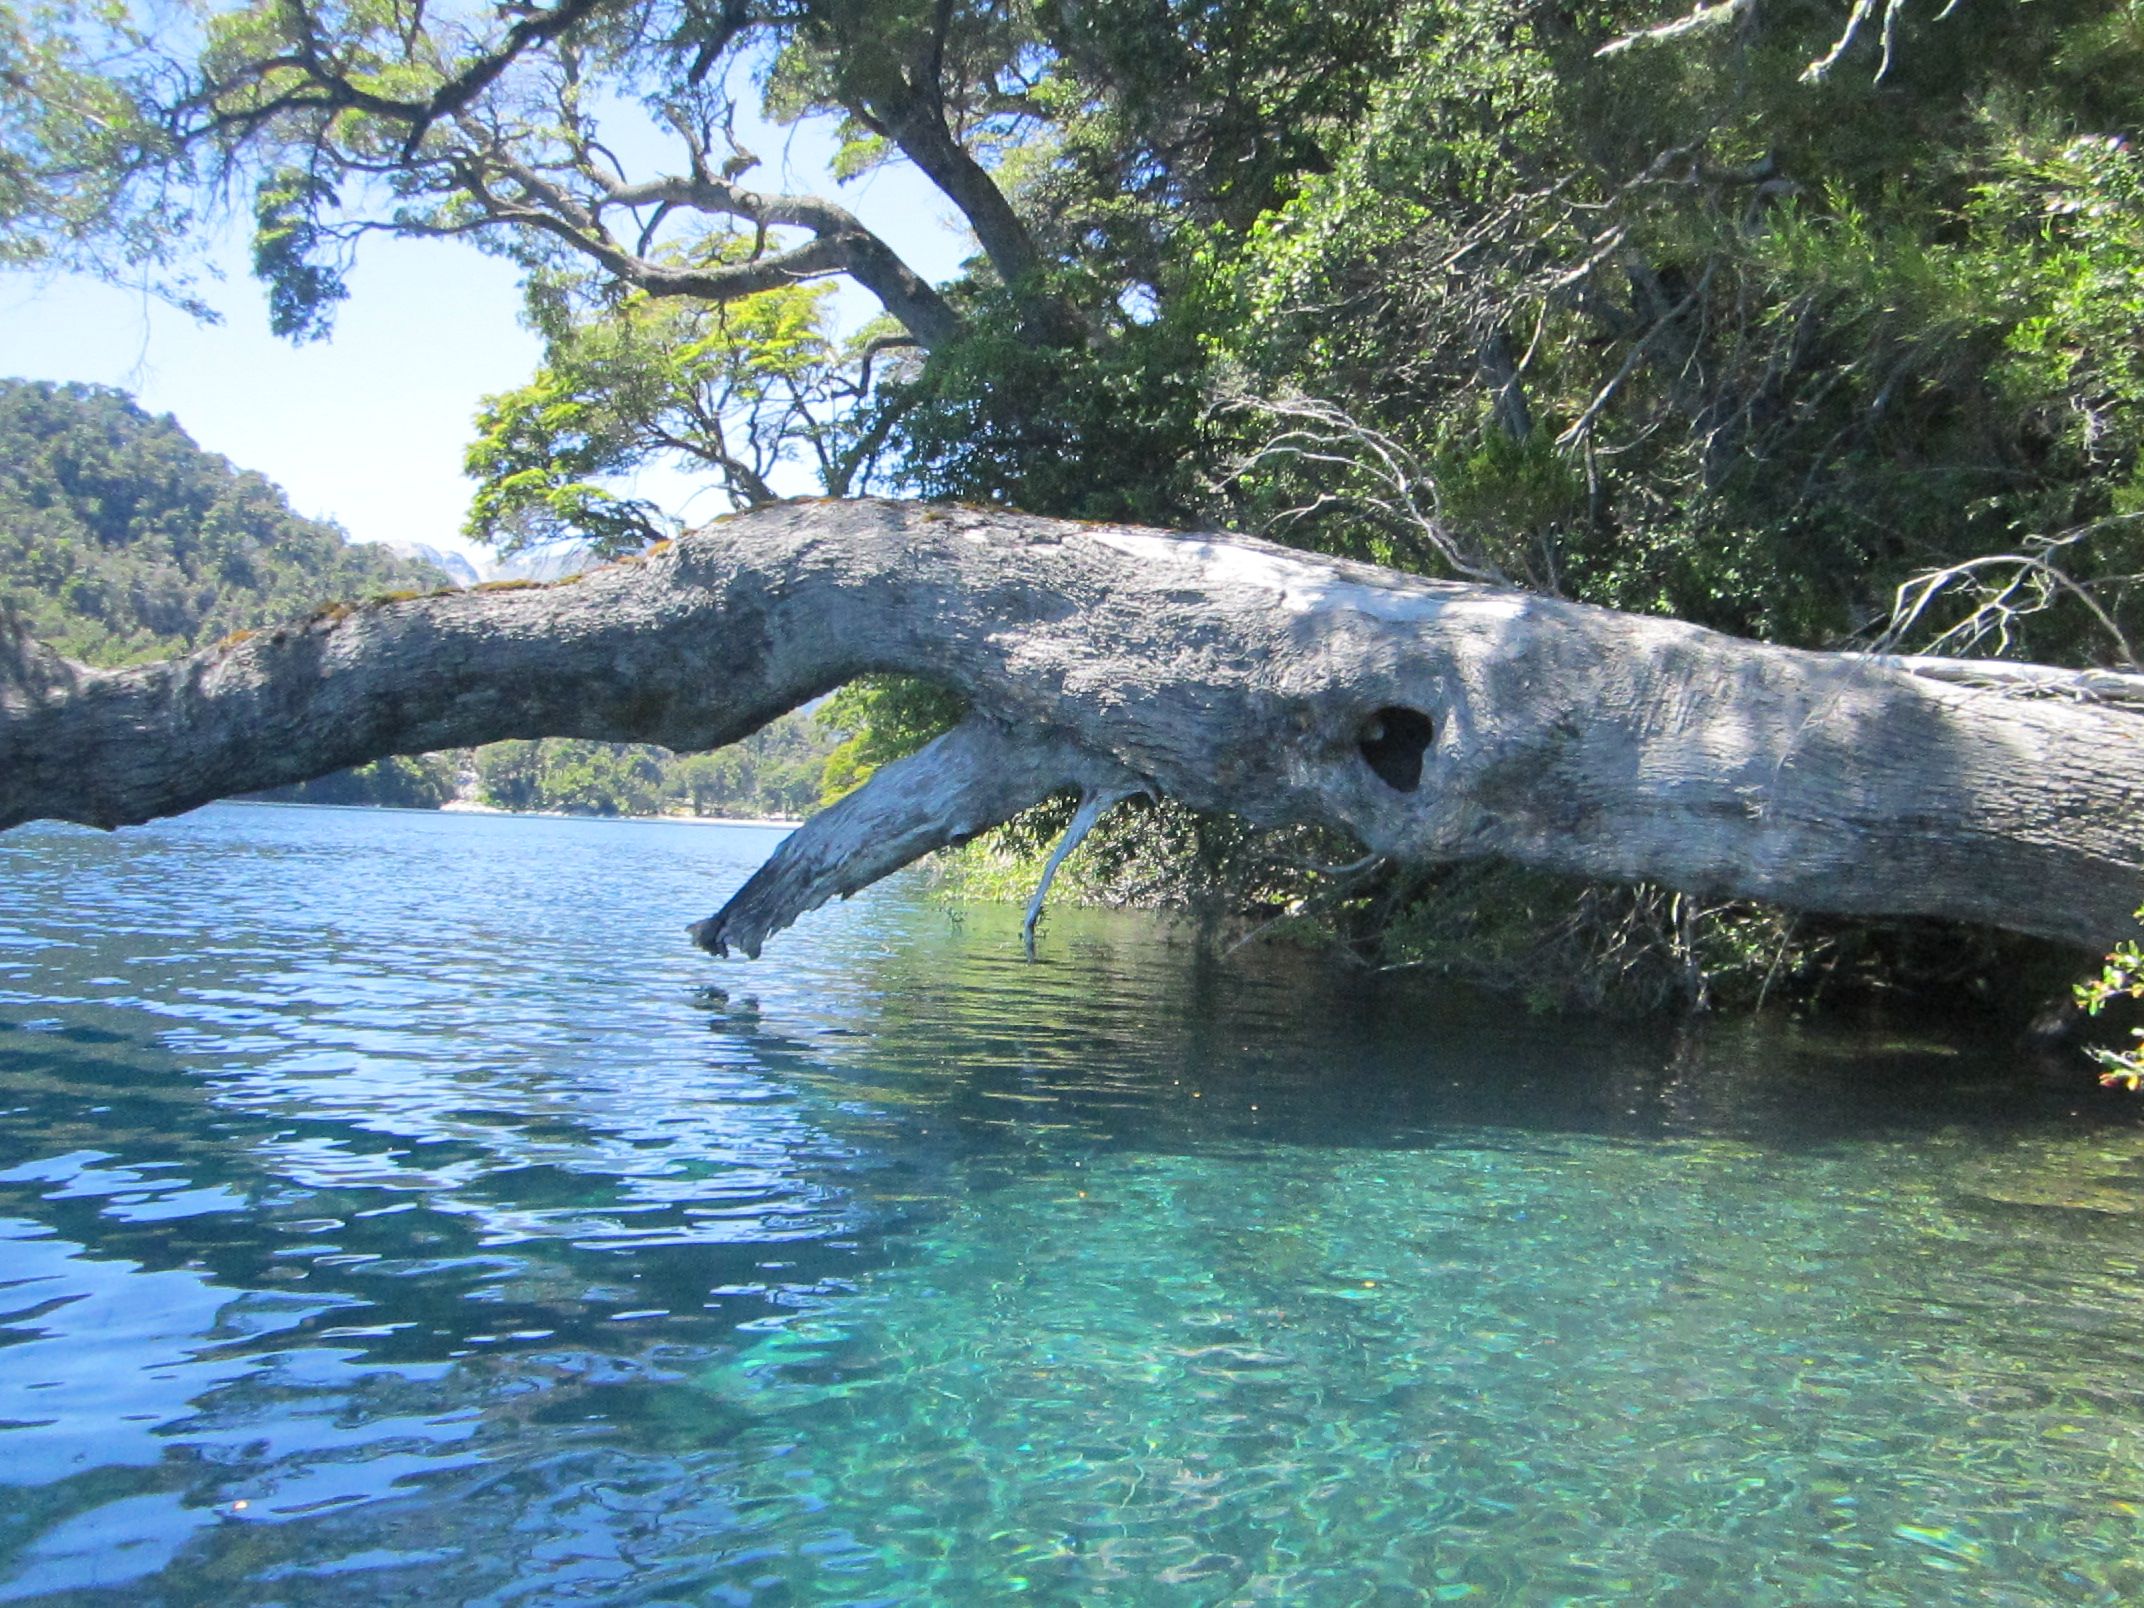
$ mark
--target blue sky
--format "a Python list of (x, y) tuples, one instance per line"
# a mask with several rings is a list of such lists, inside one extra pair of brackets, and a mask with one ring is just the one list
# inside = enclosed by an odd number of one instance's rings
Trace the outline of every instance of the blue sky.
[[(363, 248), (331, 341), (296, 348), (269, 335), (264, 298), (245, 272), (244, 242), (236, 229), (214, 248), (224, 278), (207, 297), (225, 317), (208, 327), (147, 298), (80, 277), (0, 273), (0, 376), (99, 383), (129, 390), (151, 411), (171, 413), (201, 445), (280, 483), (300, 514), (337, 520), (356, 539), (456, 545), (470, 487), (459, 467), (480, 397), (525, 382), (537, 364), (538, 344), (517, 322), (519, 301), (510, 267), (459, 242), (372, 240)], [(825, 128), (767, 129), (740, 128), (767, 161), (748, 182), (836, 194), (932, 281), (950, 277), (969, 248), (942, 197), (912, 168), (891, 167), (837, 190), (825, 170), (832, 146)], [(639, 489), (673, 507), (693, 489), (673, 476), (654, 476)], [(847, 287), (841, 300), (844, 317), (859, 320), (876, 309), (866, 294)], [(710, 495), (683, 511), (706, 518), (723, 506)]]

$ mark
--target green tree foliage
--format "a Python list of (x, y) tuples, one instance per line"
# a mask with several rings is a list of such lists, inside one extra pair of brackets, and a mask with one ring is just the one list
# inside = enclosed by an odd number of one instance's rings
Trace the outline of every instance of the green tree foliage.
[[(928, 346), (955, 327), (952, 308), (845, 209), (826, 197), (759, 193), (741, 183), (758, 162), (733, 136), (736, 89), (759, 79), (802, 110), (830, 99), (869, 136), (923, 166), (965, 213), (1012, 286), (1026, 280), (1033, 248), (980, 161), (976, 141), (1016, 86), (1029, 29), (996, 0), (947, 5), (904, 0), (579, 1), (433, 12), (378, 0), (319, 7), (306, 0), (213, 5), (160, 34), (121, 5), (99, 13), (37, 10), (16, 19), (12, 57), (25, 65), (23, 84), (7, 90), (25, 108), (4, 126), (33, 202), (0, 217), (14, 250), (36, 250), (40, 218), (66, 198), (65, 174), (81, 169), (79, 115), (43, 116), (67, 100), (70, 72), (85, 71), (126, 114), (114, 121), (107, 181), (79, 209), (86, 238), (121, 242), (140, 229), (162, 246), (187, 220), (163, 207), (163, 190), (205, 180), (209, 196), (250, 196), (257, 270), (268, 284), (274, 326), (300, 340), (322, 333), (342, 295), (353, 246), (370, 231), (468, 237), (538, 275), (596, 270), (611, 284), (719, 303), (844, 272), (878, 295), (914, 339)], [(651, 171), (625, 173), (619, 152), (660, 153)]]
[(234, 632), (302, 616), (325, 602), (445, 584), (445, 576), (380, 548), (349, 544), (335, 527), (299, 517), (272, 483), (199, 448), (171, 418), (150, 416), (118, 390), (0, 380), (0, 601), (24, 615), (41, 638), (91, 664), (122, 665), (188, 651)]
[(798, 819), (810, 814), (820, 805), (833, 739), (809, 711), (792, 711), (742, 742), (715, 752), (683, 756), (676, 761), (665, 784), (676, 806), (695, 816)]
[(459, 751), (413, 756), (393, 756), (357, 768), (257, 795), (269, 801), (328, 805), (436, 809), (457, 797), (465, 755)]
[[(2144, 1000), (2144, 946), (2131, 942), (2118, 946), (2107, 958), (2100, 975), (2077, 986), (2077, 1000), (2095, 1017), (2117, 1000)], [(2131, 1032), (2136, 1047), (2129, 1050), (2095, 1049), (2092, 1053), (2105, 1069), (2101, 1081), (2106, 1084), (2123, 1086), (2134, 1092), (2144, 1088), (2144, 1026)], [(2144, 911), (2139, 911), (2139, 919), (2144, 921)]]
[(842, 495), (870, 475), (884, 432), (858, 423), (851, 405), (868, 390), (870, 347), (891, 332), (873, 328), (855, 342), (838, 342), (828, 326), (829, 285), (797, 285), (721, 303), (653, 298), (637, 290), (606, 296), (602, 285), (585, 273), (568, 281), (541, 275), (530, 285), (530, 323), (545, 337), (545, 362), (530, 384), (485, 401), (467, 457), (467, 470), (478, 482), (466, 530), (503, 554), (570, 540), (609, 558), (676, 534), (672, 519), (646, 501), (621, 495), (607, 484), (655, 462), (709, 475), (735, 508), (774, 500), (773, 478), (783, 463), (805, 463), (828, 494)]
[(785, 716), (742, 742), (713, 753), (678, 756), (653, 745), (619, 745), (572, 739), (501, 742), (475, 752), (477, 796), (492, 808), (606, 816), (674, 814), (752, 819), (803, 817), (819, 804), (824, 765), (834, 740), (803, 711)]
[(71, 269), (160, 292), (203, 317), (208, 312), (187, 290), (189, 278), (178, 258), (195, 210), (194, 165), (168, 138), (157, 108), (156, 84), (165, 67), (153, 20), (117, 7), (48, 0), (29, 5), (0, 0), (0, 266)]
[(2128, 658), (2144, 551), (2131, 513), (2139, 431), (2132, 314), (2144, 256), (2136, 206), (2134, 10), (2124, 4), (1902, 11), (1881, 83), (1881, 39), (1862, 38), (1813, 83), (1808, 76), (1841, 25), (1824, 7), (1772, 12), (1686, 37), (1612, 48), (1657, 17), (1641, 8), (1606, 8), (1583, 19), (1500, 2), (1408, 6), (1397, 21), (1409, 67), (1384, 83), (1343, 158), (1261, 222), (1249, 251), (1215, 263), (1215, 282), (1237, 311), (1220, 344), (1253, 400), (1315, 397), (1347, 420), (1308, 429), (1282, 411), (1231, 492), (1249, 516), (1283, 520), (1295, 539), (1339, 548), (1370, 530), (1406, 559), (1410, 511), (1395, 507), (1372, 443), (1389, 443), (1419, 467), (1447, 539), (1482, 563), (1525, 583), (1782, 640), (1824, 645), (1880, 637), (1898, 616), (1913, 646), (1978, 647), (2074, 661)]
[(836, 741), (823, 764), (820, 790), (828, 803), (862, 785), (881, 765), (908, 754), (951, 727), (966, 710), (960, 699), (947, 690), (915, 677), (863, 677), (836, 691), (819, 706), (815, 718), (820, 729)]
[(656, 813), (662, 798), (663, 766), (657, 750), (639, 745), (616, 745), (564, 739), (509, 741), (490, 745), (479, 752), (476, 763), (480, 799), (494, 807), (511, 810), (543, 810), (607, 816)]
[(1238, 316), (1213, 266), (1241, 252), (1267, 213), (1339, 158), (1392, 58), (1390, 22), (1381, 10), (1261, 0), (1227, 4), (1104, 2), (1035, 8), (1042, 39), (1018, 129), (996, 173), (1036, 242), (1041, 275), (1077, 313), (1079, 338), (1038, 341), (1022, 307), (983, 283), (964, 302), (964, 330), (892, 396), (900, 483), (926, 495), (1000, 500), (1065, 516), (1198, 524), (1227, 511), (1212, 489), (1223, 470), (1218, 435), (1210, 428), (1216, 335)]

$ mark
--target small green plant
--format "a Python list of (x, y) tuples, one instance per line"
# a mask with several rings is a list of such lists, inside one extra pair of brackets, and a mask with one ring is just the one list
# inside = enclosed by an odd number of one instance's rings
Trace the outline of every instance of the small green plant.
[[(2100, 976), (2077, 985), (2076, 997), (2090, 1015), (2097, 1016), (2110, 1001), (2120, 998), (2144, 999), (2144, 948), (2134, 941), (2117, 946), (2109, 955)], [(2144, 1026), (2131, 1030), (2137, 1046), (2127, 1050), (2095, 1048), (2089, 1053), (2104, 1066), (2100, 1081), (2107, 1086), (2122, 1086), (2134, 1091), (2144, 1088)], [(2138, 911), (2139, 920), (2144, 920), (2144, 910)]]

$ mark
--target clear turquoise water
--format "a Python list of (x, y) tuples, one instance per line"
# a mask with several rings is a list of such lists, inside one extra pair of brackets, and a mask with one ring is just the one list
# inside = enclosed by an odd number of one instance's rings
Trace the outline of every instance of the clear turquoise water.
[(1001, 912), (953, 917), (898, 885), (813, 918), (756, 965), (708, 963), (681, 936), (773, 843), (764, 831), (229, 806), (114, 837), (43, 827), (0, 837), (0, 1601), (253, 1604), (430, 1603), (2120, 1603), (2144, 1600), (2144, 1130), (2138, 1106), (1969, 1043), (1721, 1028), (1702, 1038), (1621, 1035), (1248, 952), (1222, 965), (1142, 920), (1057, 913), (1031, 966)]

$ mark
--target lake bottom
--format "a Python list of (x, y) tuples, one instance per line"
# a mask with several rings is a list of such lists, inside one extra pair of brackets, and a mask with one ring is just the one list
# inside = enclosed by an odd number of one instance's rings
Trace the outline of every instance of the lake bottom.
[(2144, 1600), (2143, 1127), (2135, 1101), (1959, 1037), (1724, 1025), (1677, 1036), (1523, 1018), (1499, 1004), (1248, 950), (1225, 961), (1148, 920), (1055, 912), (1034, 965), (1020, 959), (1015, 912), (948, 913), (909, 882), (819, 914), (751, 965), (708, 963), (681, 938), (774, 843), (765, 831), (221, 806), (117, 837), (38, 827), (0, 840), (0, 1600), (48, 1603), (2121, 1603)]

